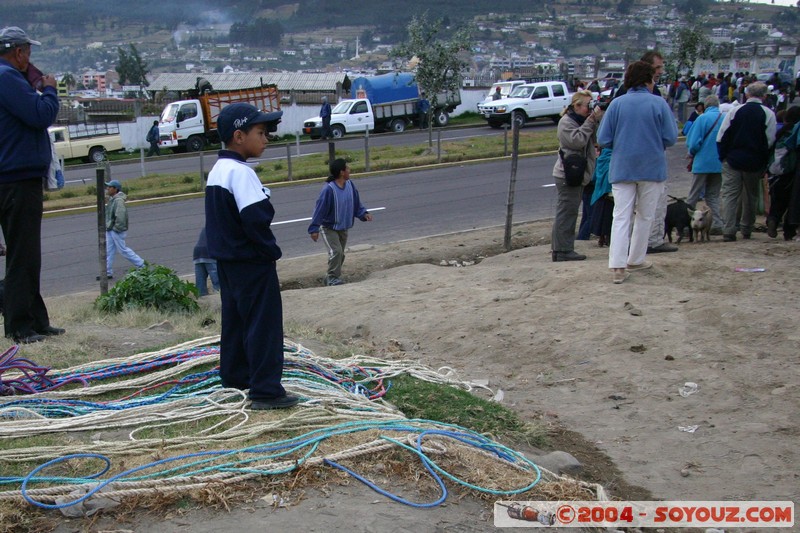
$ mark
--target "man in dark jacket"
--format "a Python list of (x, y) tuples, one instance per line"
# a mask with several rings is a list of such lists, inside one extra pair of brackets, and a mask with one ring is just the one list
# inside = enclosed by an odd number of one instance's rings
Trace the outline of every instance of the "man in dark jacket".
[(330, 138), (333, 136), (331, 128), (331, 106), (326, 96), (323, 96), (320, 111), (320, 117), (322, 120), (322, 132), (321, 138), (324, 140)]
[(42, 342), (46, 336), (64, 333), (64, 329), (51, 327), (47, 310), (40, 293), (41, 247), (41, 222), (43, 210), (43, 178), (47, 175), (51, 161), (51, 145), (47, 129), (56, 119), (59, 107), (55, 79), (51, 74), (40, 78), (41, 93), (37, 93), (26, 77), (30, 64), (31, 46), (41, 44), (31, 39), (19, 27), (7, 27), (0, 30), (0, 224), (6, 239), (7, 249), (4, 318), (5, 335), (20, 343)]
[(155, 155), (160, 156), (159, 139), (160, 135), (158, 125), (159, 124), (158, 120), (154, 120), (153, 124), (149, 131), (147, 135), (146, 140), (150, 145), (147, 155), (149, 157)]
[(756, 214), (756, 203), (759, 187), (769, 161), (770, 149), (775, 140), (776, 128), (776, 117), (772, 110), (763, 105), (763, 99), (767, 93), (767, 86), (760, 81), (747, 86), (747, 103), (729, 110), (725, 116), (716, 138), (719, 155), (722, 165), (721, 210), (723, 225), (723, 240), (727, 242), (736, 241), (737, 224), (736, 214), (740, 199), (743, 194), (741, 221), (738, 228), (745, 240), (750, 238)]

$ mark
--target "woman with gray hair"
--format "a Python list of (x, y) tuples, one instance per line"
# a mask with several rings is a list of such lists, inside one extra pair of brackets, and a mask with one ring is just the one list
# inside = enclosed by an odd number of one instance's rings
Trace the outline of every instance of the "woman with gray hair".
[[(583, 260), (587, 257), (574, 251), (575, 232), (578, 211), (581, 201), (583, 187), (590, 182), (594, 171), (596, 156), (596, 131), (603, 113), (599, 107), (591, 108), (592, 94), (585, 89), (574, 93), (570, 104), (562, 111), (557, 130), (557, 136), (559, 143), (559, 155), (552, 170), (558, 194), (555, 219), (552, 230), (552, 258), (554, 262)], [(565, 178), (564, 160), (575, 153), (586, 160), (582, 180), (576, 184), (569, 184)]]
[(716, 144), (717, 133), (722, 125), (722, 115), (719, 108), (720, 102), (716, 95), (708, 95), (704, 101), (706, 111), (697, 118), (687, 136), (686, 143), (689, 156), (693, 158), (691, 170), (693, 177), (687, 202), (693, 210), (701, 195), (712, 212), (712, 226), (711, 231), (716, 234), (721, 234), (722, 228), (719, 199), (722, 180), (722, 166)]

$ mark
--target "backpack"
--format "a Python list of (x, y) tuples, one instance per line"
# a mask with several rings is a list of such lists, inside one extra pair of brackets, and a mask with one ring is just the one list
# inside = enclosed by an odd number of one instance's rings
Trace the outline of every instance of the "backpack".
[(146, 141), (149, 142), (154, 142), (158, 139), (157, 134), (151, 126), (151, 128), (146, 137)]
[(769, 175), (778, 176), (795, 172), (797, 156), (795, 150), (791, 150), (786, 147), (785, 142), (786, 136), (776, 142), (770, 158), (770, 163), (768, 167)]

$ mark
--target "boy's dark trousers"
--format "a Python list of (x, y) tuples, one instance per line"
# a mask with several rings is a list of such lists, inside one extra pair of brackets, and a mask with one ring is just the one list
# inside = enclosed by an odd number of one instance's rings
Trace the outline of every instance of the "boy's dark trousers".
[(254, 400), (268, 400), (286, 395), (281, 383), (283, 364), (283, 335), (282, 304), (275, 262), (259, 263), (217, 261), (220, 286), (222, 321), (221, 327), (220, 376), (224, 386), (243, 390), (249, 388), (249, 399)]

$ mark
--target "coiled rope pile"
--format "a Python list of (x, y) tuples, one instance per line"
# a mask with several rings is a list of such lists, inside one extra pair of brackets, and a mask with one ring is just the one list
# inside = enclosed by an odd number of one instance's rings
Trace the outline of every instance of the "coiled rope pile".
[[(47, 461), (23, 477), (0, 477), (0, 485), (20, 487), (0, 493), (0, 500), (23, 500), (43, 508), (62, 508), (82, 504), (102, 490), (102, 497), (116, 500), (132, 495), (189, 491), (217, 483), (231, 483), (323, 465), (337, 468), (372, 486), (368, 481), (341, 462), (387, 450), (402, 450), (418, 458), (438, 487), (441, 495), (434, 502), (414, 504), (373, 486), (380, 493), (409, 505), (430, 506), (441, 504), (448, 494), (443, 479), (494, 495), (515, 495), (529, 490), (542, 480), (542, 470), (522, 455), (470, 430), (434, 421), (409, 419), (383, 399), (391, 377), (407, 374), (426, 381), (470, 389), (475, 385), (458, 380), (450, 368), (435, 371), (409, 361), (384, 361), (364, 356), (336, 360), (318, 357), (300, 345), (286, 341), (283, 384), (287, 390), (304, 398), (301, 406), (270, 417), (247, 412), (244, 392), (221, 387), (218, 375), (218, 337), (208, 337), (160, 351), (95, 362), (52, 373), (28, 361), (15, 358), (16, 350), (0, 355), (0, 376), (5, 396), (0, 396), (0, 439), (27, 437), (59, 432), (100, 432), (79, 445), (82, 453), (74, 454), (75, 444), (5, 449), (1, 459), (6, 462)], [(514, 473), (514, 487), (483, 486), (447, 470), (434, 457), (455, 454), (461, 457), (481, 458)], [(163, 458), (110, 475), (111, 456), (149, 454)], [(80, 463), (83, 471), (100, 461), (105, 465), (101, 470), (81, 477), (47, 476), (47, 471), (67, 461)], [(236, 443), (268, 441), (267, 433), (298, 434), (263, 444), (235, 447)], [(178, 436), (142, 436), (173, 425), (180, 428)], [(104, 438), (102, 432), (116, 432), (123, 428), (128, 432), (126, 440)], [(585, 485), (590, 492), (605, 500), (601, 486)], [(202, 451), (180, 454), (176, 450), (189, 448)], [(548, 479), (560, 479), (546, 472)], [(206, 428), (187, 431), (191, 426)]]

